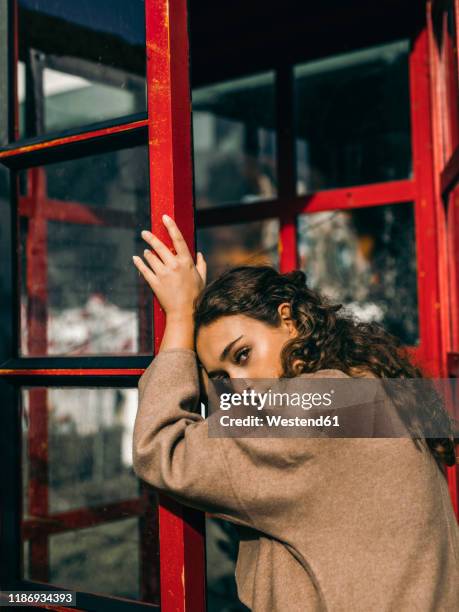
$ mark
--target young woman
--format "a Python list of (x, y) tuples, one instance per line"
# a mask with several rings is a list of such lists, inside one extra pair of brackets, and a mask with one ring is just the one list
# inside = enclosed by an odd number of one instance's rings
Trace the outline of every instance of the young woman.
[[(206, 386), (209, 379), (302, 377), (306, 378), (344, 378), (351, 377), (406, 378), (422, 376), (391, 336), (378, 325), (353, 321), (350, 317), (337, 315), (340, 306), (332, 305), (306, 286), (303, 272), (280, 274), (270, 266), (234, 268), (205, 287), (206, 265), (201, 253), (195, 266), (181, 233), (172, 219), (163, 217), (176, 253), (148, 231), (141, 234), (152, 250), (144, 250), (145, 261), (136, 256), (133, 260), (166, 312), (167, 324), (159, 351), (139, 381), (139, 406), (134, 429), (133, 462), (138, 476), (179, 501), (235, 523), (240, 539), (236, 578), (240, 600), (255, 612), (369, 612), (448, 612), (459, 609), (459, 531), (441, 464), (455, 461), (451, 439), (418, 445), (410, 438), (217, 438), (208, 436), (208, 420), (199, 415), (200, 369)], [(434, 418), (449, 422), (445, 411)]]

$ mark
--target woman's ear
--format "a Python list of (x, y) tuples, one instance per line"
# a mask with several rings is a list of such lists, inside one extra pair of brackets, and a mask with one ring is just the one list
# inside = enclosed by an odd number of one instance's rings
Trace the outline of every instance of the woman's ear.
[(287, 329), (290, 336), (294, 337), (299, 334), (296, 328), (294, 322), (291, 317), (291, 308), (289, 302), (284, 302), (278, 306), (278, 312), (281, 320), (281, 324)]

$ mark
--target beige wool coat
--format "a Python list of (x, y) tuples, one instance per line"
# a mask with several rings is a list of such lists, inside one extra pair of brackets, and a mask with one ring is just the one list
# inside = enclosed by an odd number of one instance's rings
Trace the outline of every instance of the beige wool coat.
[[(190, 348), (160, 350), (139, 380), (139, 403), (133, 438), (133, 467), (139, 477), (182, 503), (214, 514), (236, 524), (240, 538), (236, 575), (238, 594), (243, 603), (255, 612), (450, 612), (459, 610), (459, 531), (445, 478), (429, 450), (419, 451), (410, 438), (214, 438), (208, 436), (208, 419), (203, 419), (199, 410), (199, 381), (196, 354)], [(301, 375), (308, 377), (347, 377), (345, 373), (332, 369)]]

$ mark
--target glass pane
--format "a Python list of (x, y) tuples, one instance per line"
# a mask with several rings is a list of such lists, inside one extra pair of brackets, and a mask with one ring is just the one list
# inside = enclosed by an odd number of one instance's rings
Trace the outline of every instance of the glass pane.
[(415, 236), (413, 206), (409, 204), (396, 204), (382, 206), (306, 214), (298, 216), (298, 242), (300, 267), (306, 272), (308, 285), (322, 292), (336, 302), (342, 302), (359, 320), (379, 322), (390, 332), (399, 337), (405, 345), (415, 346), (419, 340)]
[(278, 268), (279, 264), (278, 246), (279, 242), (279, 223), (277, 219), (267, 220), (197, 229), (197, 249), (203, 252), (208, 266), (208, 277), (209, 281), (231, 267), (239, 265), (256, 265), (263, 264), (272, 265)]
[(80, 590), (140, 600), (139, 579), (140, 570), (139, 557), (139, 538), (138, 519), (127, 519), (76, 531), (69, 532), (50, 537), (50, 583), (74, 590)]
[(238, 533), (234, 525), (229, 522), (207, 516), (206, 521), (206, 560), (207, 582), (207, 612), (244, 612), (249, 610), (238, 598), (235, 577), (235, 573), (239, 541)]
[(11, 235), (11, 218), (10, 189), (9, 170), (4, 166), (0, 165), (0, 208), (1, 212), (0, 221), (0, 259), (2, 263), (2, 273), (0, 276), (0, 358), (2, 363), (12, 356), (9, 353), (11, 349), (11, 340), (13, 331), (10, 318), (11, 314), (10, 308), (12, 303), (11, 288), (11, 244), (12, 240)]
[[(132, 438), (138, 398), (137, 388), (51, 388), (38, 387), (21, 389), (23, 519), (22, 523), (24, 566), (24, 578), (47, 582), (63, 587), (146, 600), (159, 603), (159, 587), (157, 506), (156, 498), (152, 492), (144, 505), (140, 496), (139, 482), (132, 468)], [(140, 566), (140, 553), (149, 549), (144, 561), (149, 565), (147, 574)], [(148, 584), (141, 585), (141, 575), (149, 575)]]
[[(76, 508), (93, 506), (138, 497), (138, 478), (133, 474), (131, 452), (133, 428), (137, 407), (137, 388), (52, 388), (47, 389), (24, 389), (22, 397), (23, 418), (27, 428), (25, 434), (34, 445), (38, 442), (36, 436), (41, 436), (47, 447), (48, 511), (53, 512), (63, 512)], [(24, 465), (33, 468), (34, 456), (29, 445), (29, 457)], [(23, 509), (33, 514), (25, 503)]]
[(146, 68), (145, 55), (145, 15), (144, 0), (125, 2), (109, 0), (83, 0), (75, 3), (68, 0), (18, 0), (19, 48), (18, 90), (20, 125), (20, 136), (24, 137), (88, 125), (92, 123), (117, 118), (146, 110), (145, 79)]
[(408, 42), (398, 42), (369, 49), (340, 55), (299, 65), (294, 68), (295, 90), (295, 117), (297, 166), (297, 193), (303, 194), (325, 189), (408, 178), (412, 172), (410, 134), (410, 116), (408, 66)]
[(231, 203), (250, 202), (262, 199), (275, 198), (277, 191), (275, 112), (274, 97), (274, 73), (268, 73), (196, 89), (192, 93), (195, 190), (197, 208), (206, 208)]
[(140, 235), (141, 230), (150, 227), (147, 148), (138, 147), (30, 169), (21, 173), (26, 195), (20, 198), (21, 224), (20, 258), (22, 287), (21, 296), (21, 351), (23, 355), (150, 354), (152, 349), (152, 293), (133, 264), (131, 255), (142, 253), (145, 244)]

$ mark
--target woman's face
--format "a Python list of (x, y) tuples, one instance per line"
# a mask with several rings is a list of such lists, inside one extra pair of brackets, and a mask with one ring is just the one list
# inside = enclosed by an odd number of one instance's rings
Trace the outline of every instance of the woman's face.
[(290, 308), (288, 302), (280, 305), (278, 309), (281, 321), (279, 327), (272, 327), (264, 323), (245, 315), (233, 315), (225, 316), (199, 329), (196, 341), (196, 348), (199, 359), (204, 369), (205, 374), (204, 378), (214, 379), (231, 378), (279, 378), (282, 374), (280, 354), (285, 343), (298, 334), (290, 317)]

